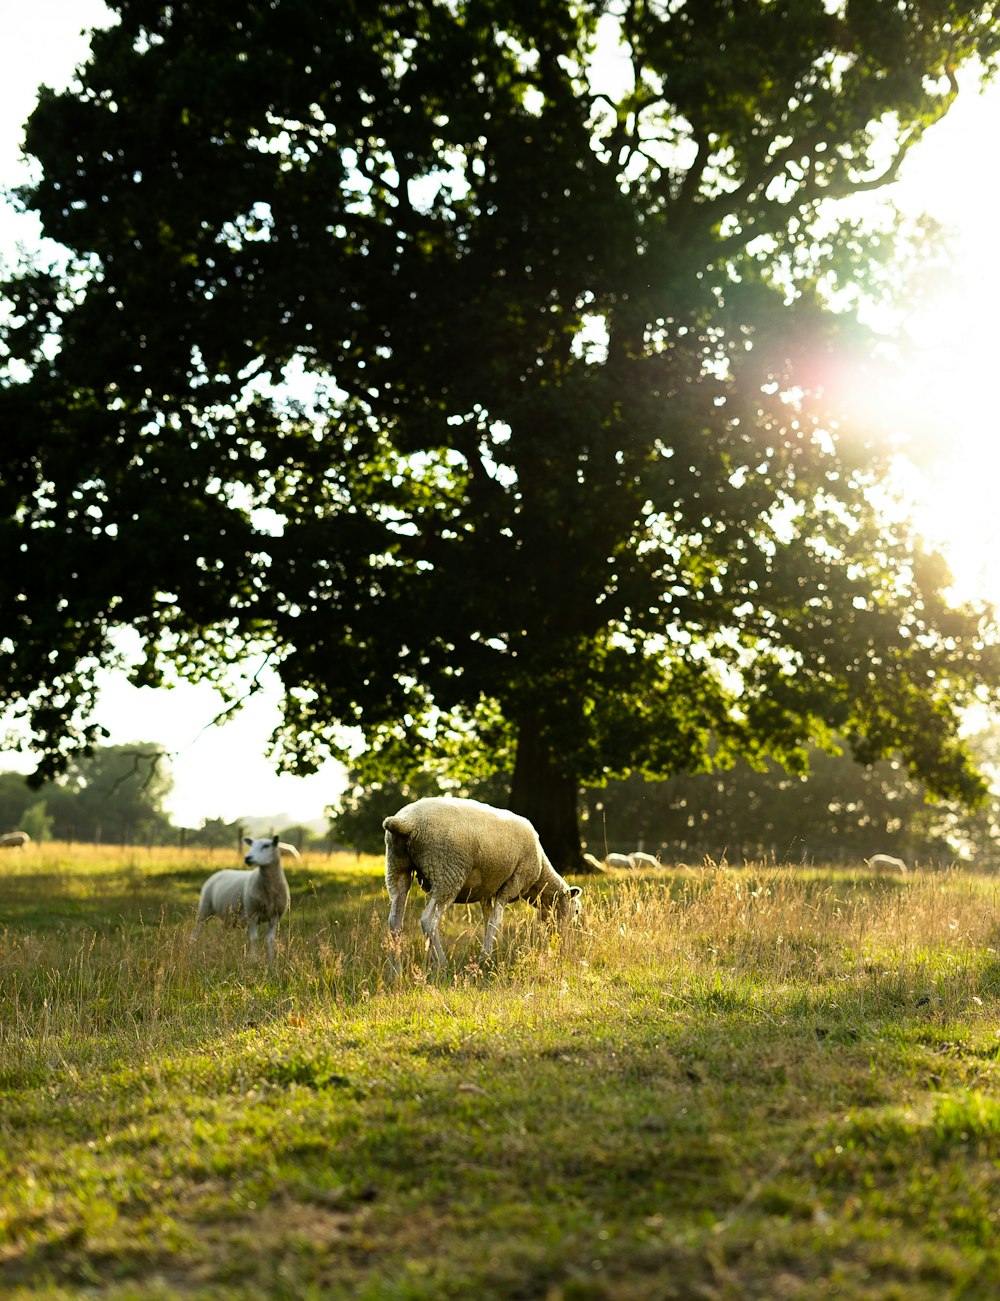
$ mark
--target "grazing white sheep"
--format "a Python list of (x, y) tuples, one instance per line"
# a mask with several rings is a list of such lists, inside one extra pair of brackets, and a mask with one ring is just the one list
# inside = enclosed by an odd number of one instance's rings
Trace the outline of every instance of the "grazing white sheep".
[(656, 857), (647, 853), (640, 851), (635, 851), (628, 855), (632, 868), (647, 867), (659, 867), (660, 863)]
[(16, 831), (0, 835), (0, 848), (10, 849), (17, 848), (23, 848), (32, 840), (28, 833), (21, 831)]
[(279, 836), (256, 838), (243, 837), (249, 848), (244, 861), (251, 870), (221, 869), (208, 878), (201, 889), (195, 927), (190, 940), (196, 940), (203, 923), (211, 917), (219, 917), (225, 922), (247, 925), (250, 945), (255, 946), (259, 923), (266, 922), (268, 926), (265, 941), (269, 960), (273, 960), (278, 923), (290, 906), (290, 892), (281, 864), (281, 854), (285, 851), (297, 859), (301, 856), (294, 846), (279, 841)]
[(593, 855), (585, 851), (582, 855), (583, 859), (592, 868), (597, 871), (603, 871), (605, 867), (604, 863)]
[(414, 873), (430, 898), (420, 920), (432, 960), (443, 965), (446, 957), (437, 931), (442, 915), (448, 904), (480, 902), (484, 918), (483, 959), (489, 958), (505, 905), (517, 899), (526, 900), (564, 924), (579, 914), (581, 887), (571, 886), (555, 871), (544, 852), (533, 825), (523, 817), (471, 799), (432, 797), (415, 801), (384, 820), (386, 851), (386, 883), (390, 899), (389, 932), (395, 941), (401, 933), (406, 900)]
[(605, 865), (609, 868), (613, 868), (630, 869), (633, 865), (631, 856), (625, 854), (613, 853), (608, 853), (605, 858)]
[(902, 859), (888, 854), (879, 853), (864, 861), (871, 871), (881, 871), (897, 873), (901, 875), (906, 875), (908, 870), (906, 864)]

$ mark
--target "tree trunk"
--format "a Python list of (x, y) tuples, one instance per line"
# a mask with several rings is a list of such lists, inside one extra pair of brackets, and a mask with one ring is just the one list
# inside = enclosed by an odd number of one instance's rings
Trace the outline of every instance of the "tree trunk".
[(510, 800), (511, 810), (529, 819), (538, 832), (543, 848), (557, 871), (578, 873), (592, 871), (583, 858), (578, 824), (576, 780), (557, 764), (555, 757), (541, 735), (537, 717), (530, 716), (520, 721)]

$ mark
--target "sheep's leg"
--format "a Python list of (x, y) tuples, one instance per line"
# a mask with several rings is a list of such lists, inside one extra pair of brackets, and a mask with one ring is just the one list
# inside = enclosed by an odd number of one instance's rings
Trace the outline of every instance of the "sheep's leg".
[(502, 888), (492, 902), (492, 907), (488, 909), (486, 902), (482, 904), (485, 920), (484, 934), (482, 950), (482, 956), (484, 960), (490, 957), (495, 939), (503, 914), (506, 904), (514, 901), (518, 896), (517, 887), (513, 887), (509, 884)]
[(445, 965), (446, 957), (438, 933), (438, 927), (447, 903), (436, 899), (432, 896), (421, 917), (421, 928), (426, 938), (431, 957), (440, 966)]
[(248, 944), (251, 951), (255, 950), (258, 934), (258, 924), (256, 920), (251, 920), (248, 924)]
[(489, 959), (502, 917), (505, 903), (499, 899), (495, 899), (491, 908), (484, 903), (482, 906), (485, 920), (482, 956), (484, 960)]
[(392, 977), (400, 976), (402, 967), (402, 930), (405, 907), (412, 880), (412, 872), (387, 869), (386, 876), (386, 884), (390, 899), (390, 908), (388, 918), (391, 954), (390, 959)]
[(404, 872), (391, 874), (387, 872), (386, 877), (387, 888), (390, 898), (390, 908), (388, 918), (388, 928), (393, 935), (398, 935), (402, 928), (404, 911), (412, 879), (412, 872)]
[(269, 962), (273, 962), (275, 954), (275, 938), (279, 923), (279, 918), (275, 917), (272, 921), (265, 936), (265, 941)]

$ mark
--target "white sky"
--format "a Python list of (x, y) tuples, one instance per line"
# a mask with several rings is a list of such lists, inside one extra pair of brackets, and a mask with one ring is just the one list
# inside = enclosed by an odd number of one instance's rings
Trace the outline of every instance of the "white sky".
[[(999, 187), (991, 164), (1000, 130), (1000, 86), (982, 94), (969, 82), (946, 121), (930, 131), (907, 162), (899, 182), (887, 193), (907, 211), (927, 211), (953, 229), (953, 271), (934, 310), (912, 325), (922, 344), (921, 365), (913, 376), (913, 396), (940, 426), (940, 458), (914, 490), (925, 495), (924, 527), (947, 549), (962, 593), (1000, 599), (1000, 511), (996, 506), (1000, 473), (1000, 411), (988, 378), (997, 371), (1000, 264), (994, 250)], [(286, 812), (297, 820), (316, 819), (344, 787), (343, 769), (332, 763), (313, 778), (279, 777), (265, 755), (269, 735), (279, 720), (275, 690), (257, 694), (231, 723), (203, 731), (223, 706), (211, 688), (182, 686), (168, 691), (139, 690), (113, 679), (104, 690), (100, 720), (111, 730), (110, 742), (157, 741), (174, 754), (175, 792), (169, 806), (175, 821), (197, 826), (205, 817), (271, 816)], [(0, 20), (0, 187), (16, 184), (26, 176), (20, 154), (24, 126), (40, 84), (63, 88), (89, 48), (80, 30), (103, 23), (108, 12), (100, 0), (24, 0), (20, 5), (7, 4)], [(12, 256), (16, 243), (37, 244), (38, 224), (0, 204), (0, 256)], [(25, 766), (14, 756), (0, 756), (0, 767)]]

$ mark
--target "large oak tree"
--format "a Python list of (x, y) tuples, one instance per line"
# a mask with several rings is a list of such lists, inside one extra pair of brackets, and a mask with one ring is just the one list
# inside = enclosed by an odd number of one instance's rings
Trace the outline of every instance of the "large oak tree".
[(847, 219), (836, 202), (891, 181), (905, 152), (951, 104), (961, 63), (997, 54), (993, 5), (935, 0), (618, 0), (336, 0), (114, 0), (120, 22), (94, 35), (90, 59), (69, 93), (43, 93), (26, 132), (40, 176), (22, 195), (68, 258), (10, 277), (2, 424), (3, 699), (23, 708), (48, 773), (94, 736), (93, 670), (115, 658), (115, 628), (136, 628), (148, 652), (135, 676), (154, 683), (171, 662), (196, 675), (266, 651), (286, 690), (285, 746), (291, 762), (312, 763), (341, 725), (359, 725), (383, 769), (418, 766), (429, 751), (477, 748), (486, 765), (512, 770), (511, 805), (534, 818), (555, 862), (577, 859), (576, 786), (611, 773), (692, 771), (732, 752), (798, 763), (807, 742), (844, 734), (862, 762), (899, 750), (936, 793), (974, 798), (981, 786), (958, 740), (958, 707), (997, 688), (998, 664), (983, 611), (948, 604), (946, 571), (905, 526), (881, 519), (874, 494), (895, 449), (887, 430), (844, 407), (843, 376), (874, 347), (853, 319), (859, 300), (891, 282), (890, 236)]

